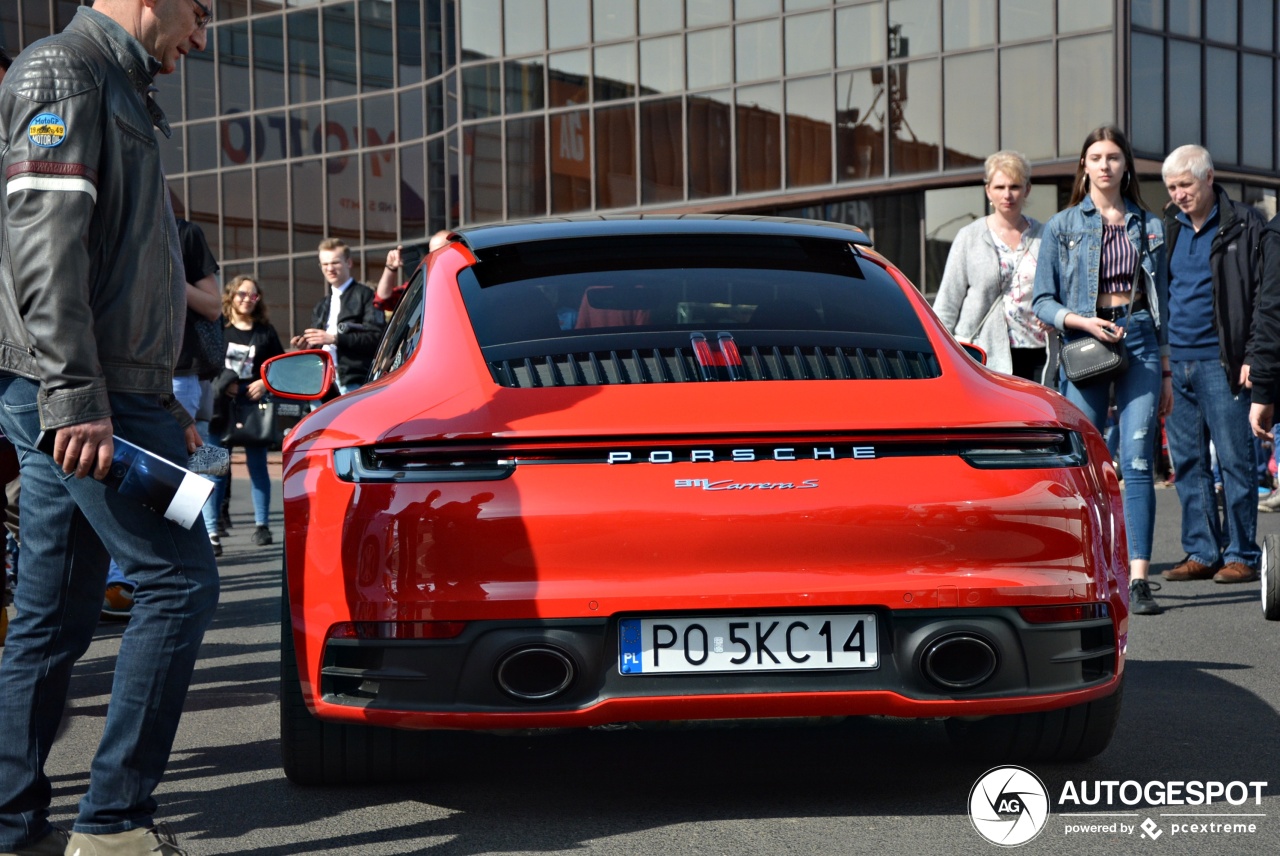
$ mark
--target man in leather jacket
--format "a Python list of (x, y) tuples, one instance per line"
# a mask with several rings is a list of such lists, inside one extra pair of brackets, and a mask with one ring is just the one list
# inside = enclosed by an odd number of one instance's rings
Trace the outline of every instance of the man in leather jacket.
[(351, 256), (346, 243), (334, 238), (327, 238), (319, 246), (319, 263), (326, 282), (326, 295), (313, 309), (311, 327), (291, 339), (293, 347), (322, 348), (328, 351), (335, 364), (337, 393), (344, 394), (357, 388), (367, 381), (377, 349), (385, 330), (385, 313), (374, 306), (375, 292), (368, 286), (355, 281), (351, 274)]
[[(163, 775), (202, 637), (217, 601), (217, 570), (206, 534), (182, 528), (105, 485), (117, 435), (179, 464), (199, 442), (190, 418), (173, 397), (172, 377), (185, 317), (185, 280), (154, 127), (170, 133), (163, 113), (151, 98), (155, 74), (172, 72), (182, 55), (205, 48), (209, 9), (194, 0), (95, 0), (92, 8), (81, 7), (65, 31), (27, 46), (0, 87), (0, 427), (20, 451), (23, 492), (23, 569), (0, 677), (0, 853), (180, 853), (170, 834), (153, 826), (154, 789)], [(121, 639), (105, 725), (71, 837), (48, 822), (51, 785), (42, 768), (61, 721), (74, 661), (88, 649), (102, 605), (109, 553), (137, 584), (131, 624)]]
[[(1173, 409), (1164, 423), (1181, 508), (1181, 539), (1186, 558), (1163, 574), (1168, 581), (1211, 579), (1218, 583), (1243, 583), (1257, 579), (1261, 552), (1256, 540), (1258, 501), (1257, 463), (1249, 419), (1254, 304), (1261, 276), (1258, 248), (1264, 221), (1250, 206), (1232, 200), (1215, 181), (1211, 156), (1202, 146), (1185, 144), (1169, 154), (1161, 170), (1172, 201), (1165, 212), (1166, 250), (1170, 275), (1168, 322)], [(1219, 520), (1209, 448), (1210, 439), (1215, 446), (1223, 483), (1224, 519)]]

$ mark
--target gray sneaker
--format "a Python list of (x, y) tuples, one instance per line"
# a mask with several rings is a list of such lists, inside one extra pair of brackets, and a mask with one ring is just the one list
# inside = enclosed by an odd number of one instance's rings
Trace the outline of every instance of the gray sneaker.
[(1280, 511), (1280, 490), (1272, 492), (1267, 496), (1258, 502), (1258, 510), (1262, 512), (1271, 513)]
[(65, 856), (150, 856), (155, 853), (164, 856), (186, 856), (186, 851), (179, 847), (175, 838), (163, 824), (148, 829), (135, 829), (113, 834), (97, 835), (73, 832), (65, 848)]
[(194, 473), (220, 478), (228, 474), (230, 469), (230, 454), (228, 449), (210, 444), (206, 444), (197, 448), (189, 457), (187, 464), (187, 469)]

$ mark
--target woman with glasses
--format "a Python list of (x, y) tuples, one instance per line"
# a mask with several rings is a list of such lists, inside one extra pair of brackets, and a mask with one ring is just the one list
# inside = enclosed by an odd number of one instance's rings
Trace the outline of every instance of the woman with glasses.
[[(234, 426), (234, 418), (239, 406), (261, 401), (267, 393), (261, 374), (261, 365), (265, 360), (284, 352), (278, 333), (269, 322), (261, 288), (253, 277), (241, 275), (234, 278), (224, 287), (222, 301), (225, 321), (226, 359), (224, 371), (214, 383), (214, 417), (210, 425), (210, 438), (216, 443), (227, 445), (223, 440)], [(268, 442), (243, 445), (250, 480), (256, 527), (251, 540), (255, 545), (264, 546), (273, 543), (268, 521), (272, 482), (267, 467)], [(215, 507), (220, 508), (229, 483), (229, 475), (219, 479), (214, 494)], [(221, 553), (220, 536), (215, 527), (209, 534), (216, 555)]]

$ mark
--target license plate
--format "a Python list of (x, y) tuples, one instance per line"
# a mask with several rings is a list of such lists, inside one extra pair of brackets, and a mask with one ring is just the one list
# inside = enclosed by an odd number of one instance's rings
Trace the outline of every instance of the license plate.
[(876, 620), (873, 614), (734, 616), (624, 619), (619, 622), (619, 670), (624, 675), (706, 672), (866, 669), (878, 668)]

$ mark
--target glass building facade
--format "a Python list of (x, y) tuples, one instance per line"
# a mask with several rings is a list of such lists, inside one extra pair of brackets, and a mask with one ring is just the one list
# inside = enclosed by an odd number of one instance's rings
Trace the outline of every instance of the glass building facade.
[[(1208, 146), (1228, 191), (1274, 215), (1280, 116), (1275, 108), (1280, 22), (1274, 0), (393, 0), (216, 0), (207, 51), (191, 55), (158, 85), (175, 133), (163, 146), (165, 167), (189, 218), (203, 227), (227, 278), (239, 272), (259, 276), (282, 335), (302, 327), (323, 291), (315, 247), (324, 236), (339, 236), (354, 248), (357, 276), (375, 282), (388, 247), (419, 247), (437, 229), (522, 218), (586, 213), (669, 212), (773, 213), (854, 222), (928, 294), (935, 290), (950, 242), (960, 227), (985, 213), (981, 161), (999, 147), (1024, 151), (1036, 169), (1028, 213), (1045, 220), (1065, 201), (1082, 139), (1097, 124), (1116, 123), (1131, 133), (1149, 204), (1165, 203), (1158, 165), (1169, 148), (1191, 141)], [(79, 4), (68, 0), (17, 0), (0, 4), (0, 40), (11, 52), (65, 25)]]

